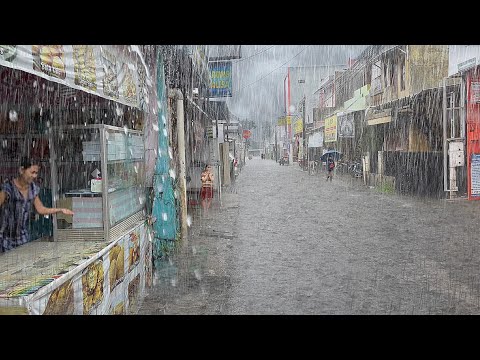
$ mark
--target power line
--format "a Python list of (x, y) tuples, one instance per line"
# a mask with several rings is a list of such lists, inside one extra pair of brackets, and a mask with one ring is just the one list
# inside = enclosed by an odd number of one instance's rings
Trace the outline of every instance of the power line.
[(246, 58), (242, 58), (237, 60), (238, 61), (232, 61), (233, 64), (236, 64), (242, 61), (247, 60), (255, 56), (265, 52), (266, 51), (276, 46), (277, 45), (273, 45), (260, 51)]

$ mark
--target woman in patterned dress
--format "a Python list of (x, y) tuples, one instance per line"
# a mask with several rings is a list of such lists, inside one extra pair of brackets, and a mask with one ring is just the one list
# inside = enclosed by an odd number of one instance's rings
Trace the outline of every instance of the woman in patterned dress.
[(32, 203), (39, 215), (47, 215), (54, 214), (61, 212), (66, 215), (74, 215), (71, 210), (63, 208), (49, 208), (45, 207), (38, 196), (40, 189), (35, 183), (39, 170), (39, 165), (26, 158), (22, 158), (19, 170), (19, 174), (16, 178), (7, 180), (0, 186), (0, 252), (5, 252), (23, 244), (29, 241), (28, 222), (32, 208)]

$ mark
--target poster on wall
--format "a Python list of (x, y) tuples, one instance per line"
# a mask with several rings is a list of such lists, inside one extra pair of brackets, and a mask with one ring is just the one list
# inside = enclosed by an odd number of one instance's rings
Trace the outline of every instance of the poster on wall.
[(475, 104), (479, 104), (480, 102), (480, 82), (474, 81), (472, 81), (471, 84), (471, 102)]
[(94, 91), (97, 90), (97, 82), (96, 67), (94, 51), (94, 47), (90, 45), (72, 45), (73, 51), (74, 75), (74, 83), (77, 85)]
[(47, 304), (43, 313), (43, 315), (70, 315), (74, 314), (74, 294), (73, 283), (72, 278), (55, 289), (49, 296)]
[(355, 113), (351, 112), (350, 113), (342, 114), (338, 114), (337, 120), (338, 124), (337, 129), (338, 127), (338, 137), (341, 138), (354, 138), (354, 114)]
[(123, 281), (125, 272), (125, 253), (122, 239), (118, 243), (113, 246), (109, 252), (109, 264), (108, 268), (109, 280), (109, 290), (111, 294), (117, 285), (118, 285)]
[(138, 106), (141, 110), (146, 111), (148, 102), (149, 102), (148, 97), (147, 78), (146, 71), (140, 60), (138, 60), (137, 63), (137, 72), (138, 94)]
[(478, 197), (480, 196), (480, 154), (472, 154), (471, 161), (471, 196)]
[(61, 79), (66, 79), (66, 72), (65, 57), (63, 45), (32, 45), (32, 49), (33, 69), (36, 71), (40, 71), (44, 73), (49, 76), (55, 77)]
[(15, 45), (0, 45), (0, 59), (1, 59), (7, 62), (11, 62), (16, 58), (17, 54), (17, 46)]
[(108, 270), (108, 305), (107, 314), (116, 315), (122, 315), (126, 313), (125, 304), (125, 293), (124, 288), (126, 281), (125, 261), (126, 255), (125, 246), (126, 236), (122, 236), (110, 250), (108, 254), (108, 262), (107, 266)]
[(109, 45), (0, 45), (0, 65), (30, 73), (64, 85), (103, 97), (130, 106), (139, 107), (139, 100), (140, 90), (142, 91), (144, 111), (145, 109), (147, 88), (139, 89), (138, 78), (142, 79), (143, 83), (151, 86), (146, 79), (148, 74), (140, 51), (131, 51), (132, 47)]
[[(144, 267), (145, 287), (151, 288), (152, 284), (153, 277), (152, 260), (152, 246), (150, 241), (146, 241), (145, 247), (144, 260)], [(146, 236), (150, 236), (150, 233), (149, 235)]]
[(102, 304), (104, 297), (104, 278), (103, 259), (98, 259), (91, 264), (83, 271), (81, 279), (82, 283), (83, 305), (83, 315), (102, 313), (100, 306)]
[(119, 75), (119, 93), (125, 102), (129, 104), (136, 105), (137, 103), (137, 96), (136, 75), (134, 71), (135, 67), (132, 65), (127, 63), (123, 63), (120, 70)]
[(139, 273), (129, 282), (128, 287), (128, 296), (128, 314), (134, 314), (138, 312), (140, 303), (140, 294), (141, 296), (140, 287), (140, 275)]
[(129, 234), (128, 241), (128, 272), (131, 272), (136, 265), (137, 265), (140, 260), (140, 237), (137, 229)]
[(104, 75), (103, 76), (103, 91), (105, 95), (114, 98), (118, 99), (119, 97), (118, 75), (121, 65), (117, 59), (114, 53), (109, 50), (105, 49), (105, 47), (101, 47), (101, 58)]

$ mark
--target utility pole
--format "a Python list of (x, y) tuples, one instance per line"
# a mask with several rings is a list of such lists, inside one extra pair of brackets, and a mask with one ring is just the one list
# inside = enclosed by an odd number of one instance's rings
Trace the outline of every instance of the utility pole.
[[(288, 119), (287, 121), (288, 116), (286, 114), (285, 117), (285, 130), (284, 143), (287, 147), (287, 152), (290, 148), (288, 141), (289, 141), (288, 136), (288, 124), (287, 126)], [(284, 155), (282, 152), (282, 157), (283, 159)]]

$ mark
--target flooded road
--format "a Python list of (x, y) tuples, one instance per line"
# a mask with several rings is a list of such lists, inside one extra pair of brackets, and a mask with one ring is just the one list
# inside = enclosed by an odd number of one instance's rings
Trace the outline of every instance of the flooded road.
[(244, 167), (235, 184), (223, 192), (221, 205), (217, 198), (209, 218), (201, 218), (199, 211), (194, 214), (188, 242), (167, 260), (157, 265), (154, 276), (154, 285), (143, 302), (140, 314), (480, 314), (480, 271), (478, 230), (480, 215), (480, 203), (462, 200), (449, 201), (396, 196), (365, 187), (362, 182), (347, 175), (336, 175), (332, 182), (325, 182), (326, 174), (310, 175), (297, 165), (280, 166), (274, 161), (255, 158)]

